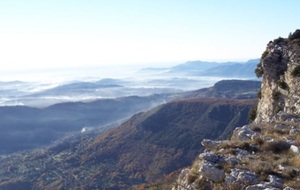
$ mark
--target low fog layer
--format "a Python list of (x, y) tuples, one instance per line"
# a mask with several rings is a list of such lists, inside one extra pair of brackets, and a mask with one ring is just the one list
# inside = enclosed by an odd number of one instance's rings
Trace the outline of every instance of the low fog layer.
[(179, 93), (180, 92), (194, 90), (210, 86), (223, 79), (252, 79), (255, 77), (253, 72), (258, 60), (251, 60), (244, 63), (231, 62), (221, 63), (196, 61), (188, 62), (167, 68), (134, 68), (130, 67), (126, 68), (77, 68), (69, 69), (24, 71), (9, 72), (3, 75), (1, 79), (10, 80), (9, 82), (1, 82), (1, 87), (0, 106), (7, 106), (21, 105), (37, 107), (43, 107), (62, 102), (89, 101), (105, 98), (113, 98), (136, 95), (139, 96), (146, 96), (154, 94)]

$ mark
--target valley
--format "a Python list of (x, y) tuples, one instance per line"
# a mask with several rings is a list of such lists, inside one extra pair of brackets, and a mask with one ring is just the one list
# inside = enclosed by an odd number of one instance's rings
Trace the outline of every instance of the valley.
[(11, 189), (17, 185), (27, 184), (33, 189), (74, 189), (78, 188), (89, 189), (131, 189), (130, 187), (144, 183), (151, 183), (169, 173), (191, 164), (196, 155), (200, 153), (203, 149), (200, 144), (201, 139), (206, 138), (217, 139), (221, 137), (225, 138), (238, 126), (248, 123), (248, 112), (257, 100), (193, 99), (170, 102), (143, 113), (136, 114), (118, 127), (97, 135), (84, 134), (68, 138), (52, 146), (32, 151), (26, 151), (22, 153), (13, 154), (0, 160), (0, 187)]
[[(125, 189), (138, 188), (148, 184), (154, 183), (162, 177), (191, 164), (195, 156), (204, 150), (200, 143), (203, 138), (220, 139), (225, 139), (231, 134), (235, 127), (249, 123), (248, 114), (250, 110), (256, 102), (257, 92), (261, 85), (260, 81), (229, 79), (214, 82), (219, 77), (200, 77), (192, 78), (187, 76), (192, 70), (196, 70), (196, 62), (189, 63), (177, 66), (182, 68), (179, 76), (175, 69), (167, 74), (158, 69), (143, 70), (140, 74), (148, 76), (147, 80), (133, 82), (127, 79), (103, 79), (95, 81), (78, 81), (57, 85), (30, 86), (30, 83), (17, 81), (13, 82), (3, 82), (3, 95), (8, 100), (2, 104), (17, 101), (23, 105), (8, 105), (0, 107), (1, 149), (0, 170), (0, 189), (12, 189), (24, 187), (28, 189)], [(237, 63), (227, 63), (225, 65), (241, 66)], [(15, 96), (11, 96), (18, 91), (22, 92)], [(207, 87), (199, 89), (196, 85)], [(12, 87), (19, 86), (18, 90)], [(178, 77), (173, 77), (176, 72)], [(29, 90), (35, 88), (40, 90)]]

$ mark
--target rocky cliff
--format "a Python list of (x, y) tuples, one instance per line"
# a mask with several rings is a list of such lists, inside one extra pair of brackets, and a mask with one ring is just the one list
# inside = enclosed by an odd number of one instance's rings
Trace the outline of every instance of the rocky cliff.
[(263, 121), (268, 122), (272, 121), (278, 117), (278, 113), (283, 111), (285, 113), (299, 116), (300, 112), (300, 86), (299, 84), (300, 80), (299, 76), (300, 56), (300, 39), (295, 39), (291, 36), (298, 34), (296, 32), (288, 38), (279, 38), (273, 41), (269, 42), (265, 51), (262, 56), (262, 58), (259, 66), (261, 70), (263, 76), (261, 92), (261, 99), (259, 102), (258, 106), (256, 122), (261, 122)]
[(300, 189), (300, 157), (299, 153), (300, 141), (300, 87), (299, 83), (300, 79), (300, 30), (298, 30), (286, 38), (279, 38), (268, 43), (266, 50), (262, 55), (261, 62), (257, 65), (256, 74), (263, 77), (261, 90), (258, 94), (260, 99), (256, 110), (254, 110), (256, 118), (252, 124), (235, 129), (230, 140), (221, 141), (203, 140), (202, 145), (206, 148), (203, 154), (202, 152), (192, 166), (181, 171), (173, 190), (220, 189), (235, 190), (235, 189), (258, 190), (267, 189), (278, 190), (283, 189), (287, 190)]

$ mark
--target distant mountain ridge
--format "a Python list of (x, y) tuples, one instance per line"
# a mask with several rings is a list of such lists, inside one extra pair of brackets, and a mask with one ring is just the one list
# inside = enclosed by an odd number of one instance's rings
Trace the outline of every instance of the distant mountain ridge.
[(190, 98), (202, 97), (221, 98), (235, 98), (239, 99), (252, 98), (256, 98), (261, 86), (261, 82), (260, 81), (240, 80), (223, 80), (214, 84), (214, 86), (197, 90), (187, 93), (188, 94), (183, 97)]
[(233, 77), (254, 78), (255, 76), (254, 72), (253, 71), (255, 70), (256, 66), (259, 62), (259, 59), (253, 59), (255, 60), (250, 60), (245, 63), (237, 63), (222, 65), (215, 67), (210, 68), (202, 72), (199, 72), (199, 75), (206, 76), (216, 76)]
[(254, 69), (255, 71), (256, 66), (259, 62), (259, 59), (252, 59), (245, 62), (219, 62), (197, 61), (191, 61), (168, 68), (146, 68), (141, 70), (141, 71), (146, 72), (146, 71), (154, 73), (156, 72), (159, 73), (178, 73), (191, 75), (198, 76), (205, 76), (224, 77), (228, 77), (251, 78), (255, 78)]

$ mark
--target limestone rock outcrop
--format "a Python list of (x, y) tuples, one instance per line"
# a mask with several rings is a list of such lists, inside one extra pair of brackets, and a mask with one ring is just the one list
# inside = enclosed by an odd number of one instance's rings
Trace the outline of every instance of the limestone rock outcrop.
[(212, 190), (231, 190), (235, 189), (244, 190), (261, 190), (265, 189), (274, 190), (289, 190), (300, 189), (300, 79), (300, 30), (297, 30), (287, 38), (279, 38), (268, 43), (266, 50), (263, 54), (255, 72), (259, 76), (263, 76), (262, 84), (256, 112), (256, 117), (253, 123), (245, 126), (236, 128), (233, 133), (231, 139), (222, 141), (203, 140), (201, 144), (205, 147), (205, 151), (196, 160), (191, 168), (182, 170), (172, 190), (197, 190), (201, 189)]
[(257, 112), (256, 122), (268, 122), (272, 121), (277, 118), (277, 114), (281, 111), (288, 114), (299, 116), (300, 114), (300, 84), (299, 86), (300, 79), (297, 75), (297, 69), (300, 65), (300, 38), (291, 40), (282, 38), (275, 39), (277, 40), (269, 42), (260, 62), (263, 76), (260, 101), (259, 102)]

